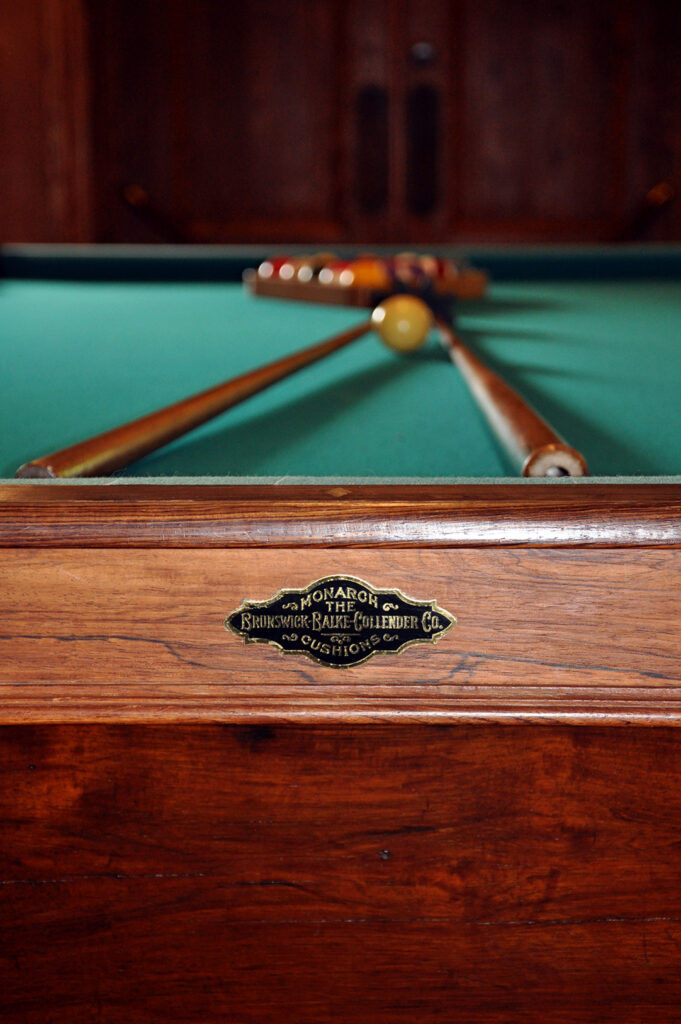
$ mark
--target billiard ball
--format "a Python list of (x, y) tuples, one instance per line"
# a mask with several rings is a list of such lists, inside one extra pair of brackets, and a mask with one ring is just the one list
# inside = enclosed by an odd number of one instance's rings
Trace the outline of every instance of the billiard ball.
[(320, 284), (327, 286), (331, 285), (335, 286), (348, 287), (353, 284), (353, 278), (351, 268), (351, 261), (347, 260), (336, 260), (329, 263), (320, 270), (318, 277)]
[(417, 297), (405, 294), (397, 294), (386, 299), (375, 308), (371, 317), (372, 325), (382, 339), (389, 347), (402, 352), (412, 351), (423, 344), (433, 324), (433, 316), (428, 306)]
[(282, 267), (290, 262), (290, 258), (285, 256), (274, 257), (264, 261), (259, 265), (257, 273), (260, 278), (267, 279), (278, 276)]
[(348, 268), (352, 275), (352, 286), (360, 288), (366, 288), (375, 291), (389, 291), (392, 287), (392, 277), (385, 261), (375, 257), (363, 256), (355, 260)]
[(424, 287), (427, 283), (427, 275), (421, 263), (419, 254), (405, 252), (395, 255), (393, 262), (393, 269), (397, 280), (407, 287), (419, 289)]
[(296, 277), (299, 282), (306, 284), (312, 281), (318, 276), (321, 269), (328, 263), (336, 259), (335, 253), (318, 253), (317, 254), (300, 257), (296, 262)]

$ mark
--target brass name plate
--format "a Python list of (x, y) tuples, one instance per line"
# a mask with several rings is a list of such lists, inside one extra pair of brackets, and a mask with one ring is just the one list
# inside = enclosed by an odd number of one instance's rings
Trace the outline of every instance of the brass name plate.
[(377, 654), (397, 654), (413, 644), (436, 642), (452, 628), (457, 619), (431, 600), (422, 601), (409, 598), (398, 589), (379, 589), (360, 579), (339, 574), (318, 579), (302, 589), (283, 589), (267, 601), (246, 601), (226, 618), (225, 627), (248, 643), (268, 643), (287, 654), (301, 654), (320, 664), (336, 668), (357, 666)]

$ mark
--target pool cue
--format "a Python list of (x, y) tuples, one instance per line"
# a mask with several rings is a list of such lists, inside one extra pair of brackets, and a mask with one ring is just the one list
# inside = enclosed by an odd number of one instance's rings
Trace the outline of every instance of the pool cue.
[(588, 467), (582, 455), (568, 444), (506, 381), (483, 363), (460, 339), (444, 318), (436, 317), (436, 324), (442, 345), (463, 376), (468, 388), (496, 438), (506, 451), (512, 462), (525, 477), (580, 477), (588, 475)]
[[(68, 478), (93, 476), (113, 472), (148, 454), (297, 371), (320, 360), (368, 333), (373, 328), (371, 319), (332, 338), (133, 421), (74, 445), (24, 464), (14, 475), (23, 478)], [(445, 319), (435, 317), (441, 339), (452, 360), (460, 369), (469, 388), (495, 435), (525, 476), (583, 476), (588, 474), (585, 459), (573, 449), (498, 375), (494, 373), (462, 343)]]
[(71, 446), (28, 462), (18, 469), (15, 476), (22, 478), (68, 478), (104, 475), (120, 469), (168, 443), (279, 381), (339, 350), (372, 330), (372, 322), (368, 320), (359, 325), (322, 342), (242, 375), (150, 414)]

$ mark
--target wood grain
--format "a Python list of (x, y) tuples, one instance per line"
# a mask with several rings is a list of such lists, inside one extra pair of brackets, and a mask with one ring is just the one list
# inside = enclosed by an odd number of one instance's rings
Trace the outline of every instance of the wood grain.
[(0, 484), (0, 547), (303, 547), (434, 547), (465, 546), (644, 547), (681, 545), (681, 483), (641, 484), (558, 483), (554, 484), (431, 484), (419, 481), (410, 485), (358, 485), (343, 481), (321, 485), (122, 484), (113, 479), (95, 484), (46, 485), (23, 482)]
[[(409, 720), (439, 722), (463, 720), (681, 722), (681, 653), (677, 639), (681, 604), (681, 551), (669, 549), (632, 549), (628, 551), (469, 549), (386, 549), (306, 550), (6, 550), (0, 568), (0, 677), (3, 721), (102, 721), (115, 715), (127, 721), (178, 720), (264, 721), (302, 719), (338, 721)], [(267, 600), (284, 587), (298, 587), (335, 572), (357, 576), (378, 587), (397, 587), (414, 599), (435, 600), (458, 619), (458, 625), (437, 644), (412, 647), (398, 656), (381, 656), (355, 668), (338, 671), (263, 645), (246, 645), (223, 629), (223, 619), (246, 599)]]
[(3, 242), (76, 242), (92, 240), (92, 180), (90, 123), (90, 73), (85, 0), (28, 0), (19, 4), (3, 4), (0, 13), (0, 37), (3, 43), (0, 64), (0, 133), (4, 150), (0, 167), (0, 217)]
[[(195, 241), (438, 242), (447, 239), (595, 241), (621, 233), (653, 185), (669, 178), (679, 184), (681, 87), (678, 66), (681, 20), (675, 6), (663, 0), (545, 5), (536, 0), (508, 8), (497, 0), (423, 0), (395, 5), (383, 0), (333, 0), (315, 5), (258, 0), (234, 10), (214, 1), (194, 9), (181, 0), (171, 0), (160, 19), (155, 0), (138, 0), (133, 20), (119, 0), (27, 0), (2, 7), (0, 26), (6, 44), (0, 74), (0, 120), (4, 145), (0, 179), (0, 212), (4, 240), (81, 240), (159, 242), (161, 223), (137, 217), (121, 197), (124, 185), (138, 182), (158, 209)], [(426, 216), (408, 211), (406, 97), (418, 85), (436, 89), (441, 109), (437, 134), (438, 203)], [(386, 90), (388, 114), (388, 202), (380, 212), (364, 212), (357, 200), (357, 155), (363, 141), (355, 114), (357, 94), (369, 86)], [(681, 204), (676, 200), (652, 226), (647, 236), (659, 240), (681, 238)], [(416, 65), (409, 52), (416, 41), (429, 42), (437, 51), (430, 65)], [(290, 124), (300, 128), (292, 143)]]
[(437, 547), (464, 546), (640, 547), (681, 545), (681, 483), (429, 484), (360, 485), (346, 482), (313, 485), (167, 484), (122, 484), (112, 479), (103, 482), (61, 485), (21, 483), (0, 483), (0, 547), (321, 547), (396, 546)]
[(604, 1024), (626, 1021), (672, 1023), (681, 1008), (678, 949), (681, 938), (681, 750), (675, 730), (476, 728), (153, 728), (117, 727), (19, 727), (0, 730), (2, 848), (0, 852), (0, 926), (2, 937), (0, 1008), (7, 1022), (131, 1021), (328, 1022), (449, 1024), (454, 1017), (477, 1024)]
[[(91, 6), (96, 108), (93, 123), (99, 241), (159, 241), (159, 235), (123, 205), (120, 185), (139, 181), (159, 208), (187, 227), (194, 241), (277, 240), (339, 238), (337, 163), (338, 80), (343, 69), (337, 2), (310, 6), (299, 2), (284, 6), (265, 0), (234, 8), (213, 2), (191, 11), (182, 0), (168, 2), (163, 19), (152, 1), (139, 3), (134, 20), (116, 0), (100, 0)], [(133, 111), (129, 101), (131, 94), (139, 98)]]

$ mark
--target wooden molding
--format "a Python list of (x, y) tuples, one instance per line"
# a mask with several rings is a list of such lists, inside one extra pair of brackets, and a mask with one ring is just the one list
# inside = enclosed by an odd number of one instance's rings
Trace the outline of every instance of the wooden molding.
[(681, 483), (620, 484), (616, 483), (360, 485), (342, 482), (316, 485), (162, 484), (118, 484), (114, 478), (105, 483), (33, 484), (26, 482), (0, 484), (0, 546), (61, 547), (313, 547), (403, 546), (426, 547), (470, 546), (635, 547), (681, 546)]

